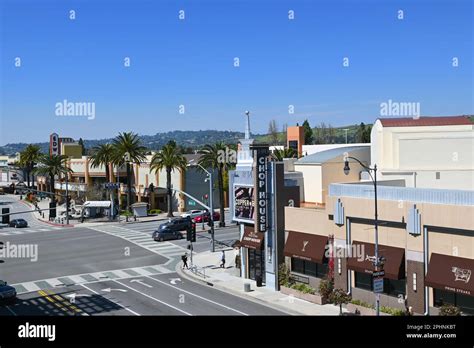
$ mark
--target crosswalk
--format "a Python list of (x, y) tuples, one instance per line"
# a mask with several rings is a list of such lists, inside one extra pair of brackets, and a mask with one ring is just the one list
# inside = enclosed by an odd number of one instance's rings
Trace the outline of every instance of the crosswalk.
[[(49, 226), (42, 225), (38, 225), (38, 227), (30, 228), (8, 228), (0, 229), (0, 236), (6, 236), (17, 235), (33, 233), (42, 232), (47, 232), (64, 229), (63, 227)], [(32, 227), (34, 226), (29, 226)]]
[(132, 229), (114, 225), (99, 225), (101, 226), (91, 227), (91, 228), (97, 231), (109, 234), (123, 239), (157, 254), (164, 256), (170, 259), (174, 259), (177, 258), (187, 251), (187, 249), (172, 243), (164, 241), (165, 242), (157, 242), (153, 240), (150, 233), (138, 231), (136, 228)]
[(82, 274), (65, 276), (62, 277), (45, 279), (27, 282), (12, 284), (15, 288), (18, 294), (27, 293), (40, 290), (55, 289), (53, 288), (98, 282), (106, 280), (116, 280), (140, 276), (146, 276), (170, 273), (173, 271), (161, 265), (153, 265), (151, 266), (146, 266), (131, 268), (105, 271)]

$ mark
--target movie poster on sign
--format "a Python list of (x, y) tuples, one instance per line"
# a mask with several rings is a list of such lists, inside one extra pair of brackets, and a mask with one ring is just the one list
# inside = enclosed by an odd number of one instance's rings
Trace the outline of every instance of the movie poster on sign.
[(235, 199), (234, 204), (234, 220), (236, 221), (248, 223), (254, 223), (254, 215), (255, 211), (254, 198), (254, 189), (252, 186), (234, 185), (234, 195)]

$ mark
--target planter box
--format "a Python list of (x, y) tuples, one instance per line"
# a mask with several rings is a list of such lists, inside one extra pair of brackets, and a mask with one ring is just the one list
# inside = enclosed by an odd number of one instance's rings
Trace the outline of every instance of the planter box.
[(313, 303), (321, 305), (323, 305), (327, 303), (327, 299), (318, 294), (306, 294), (294, 289), (293, 289), (283, 286), (280, 287), (280, 292), (287, 295), (291, 295), (296, 298), (300, 299)]
[[(377, 314), (376, 313), (375, 309), (368, 308), (363, 306), (350, 303), (349, 302), (346, 306), (347, 310), (350, 312), (355, 313), (357, 309), (360, 313), (360, 315), (367, 316), (374, 316)], [(380, 315), (383, 316), (389, 316), (390, 314), (382, 312), (380, 312)]]

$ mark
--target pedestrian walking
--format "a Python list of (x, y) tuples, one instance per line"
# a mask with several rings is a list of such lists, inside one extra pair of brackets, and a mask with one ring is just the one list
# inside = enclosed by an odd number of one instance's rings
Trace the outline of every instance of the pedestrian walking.
[(221, 261), (220, 267), (223, 268), (225, 268), (225, 252), (226, 251), (222, 250)]
[(182, 268), (184, 269), (184, 268), (188, 269), (187, 258), (188, 260), (186, 253), (181, 257), (183, 264)]

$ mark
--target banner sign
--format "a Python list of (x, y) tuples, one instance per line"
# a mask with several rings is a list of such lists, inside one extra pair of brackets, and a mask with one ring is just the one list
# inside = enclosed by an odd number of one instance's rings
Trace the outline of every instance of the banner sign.
[(255, 208), (254, 201), (254, 188), (250, 186), (234, 185), (234, 220), (247, 223), (254, 224), (254, 212)]

